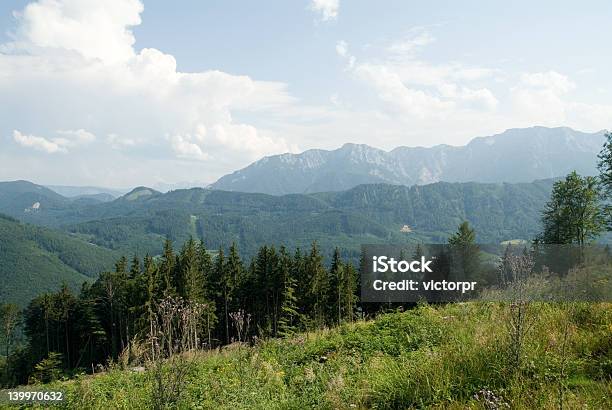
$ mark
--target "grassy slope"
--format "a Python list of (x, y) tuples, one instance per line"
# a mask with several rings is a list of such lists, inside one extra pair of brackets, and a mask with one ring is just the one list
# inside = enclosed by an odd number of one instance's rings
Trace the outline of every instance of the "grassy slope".
[(111, 251), (85, 242), (64, 233), (21, 223), (0, 215), (0, 302), (9, 302), (24, 306), (34, 297), (43, 292), (59, 289), (64, 282), (73, 289), (78, 289), (83, 282), (89, 280), (102, 270), (111, 268), (115, 259), (118, 255)]
[[(249, 409), (356, 408), (484, 408), (482, 402), (475, 399), (473, 394), (486, 388), (513, 408), (557, 408), (560, 379), (564, 387), (564, 408), (612, 408), (612, 313), (610, 304), (575, 305), (571, 308), (550, 304), (535, 305), (536, 322), (526, 340), (523, 365), (518, 373), (511, 372), (507, 357), (507, 338), (504, 325), (507, 321), (508, 309), (502, 305), (467, 303), (434, 308), (427, 305), (408, 312), (383, 315), (374, 321), (345, 325), (340, 328), (299, 335), (289, 340), (273, 340), (262, 342), (255, 347), (231, 346), (222, 350), (198, 355), (179, 408)], [(47, 388), (61, 388), (67, 391), (67, 406), (73, 408), (150, 408), (151, 374), (116, 370), (98, 376), (83, 376), (76, 380), (58, 383)], [(564, 323), (569, 323), (566, 354), (562, 356)], [(567, 377), (559, 379), (562, 366)]]

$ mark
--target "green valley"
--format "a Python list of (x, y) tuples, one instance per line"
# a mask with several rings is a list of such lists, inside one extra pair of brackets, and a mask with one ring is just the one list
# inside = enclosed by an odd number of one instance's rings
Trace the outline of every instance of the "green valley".
[(74, 290), (79, 289), (82, 283), (96, 277), (101, 271), (110, 269), (119, 253), (83, 241), (68, 234), (45, 228), (22, 223), (12, 218), (0, 214), (0, 299), (5, 303), (15, 303), (24, 307), (34, 297), (42, 292), (55, 291), (64, 283)]

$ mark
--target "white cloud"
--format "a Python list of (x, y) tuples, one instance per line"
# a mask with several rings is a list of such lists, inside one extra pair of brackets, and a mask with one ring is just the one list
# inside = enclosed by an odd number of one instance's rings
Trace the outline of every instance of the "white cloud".
[(76, 130), (58, 130), (57, 133), (66, 137), (66, 139), (70, 145), (77, 145), (85, 143), (90, 143), (96, 140), (95, 135), (83, 129)]
[(17, 31), (17, 42), (12, 46), (25, 48), (31, 50), (38, 48), (54, 50), (74, 51), (87, 58), (101, 59), (105, 62), (112, 63), (124, 61), (134, 56), (133, 46), (135, 39), (129, 27), (139, 25), (141, 21), (140, 16), (144, 8), (140, 0), (108, 0), (104, 1), (94, 0), (40, 0), (27, 5), (23, 11), (15, 14), (20, 24)]
[(348, 55), (348, 45), (346, 41), (342, 40), (341, 40), (337, 42), (336, 47), (336, 51), (339, 56), (343, 57), (347, 57)]
[(341, 40), (336, 43), (336, 53), (341, 57), (347, 61), (347, 69), (349, 69), (353, 68), (356, 62), (356, 58), (352, 55), (349, 53), (348, 44), (345, 40)]
[(191, 141), (191, 138), (177, 135), (171, 137), (172, 148), (177, 155), (181, 158), (201, 160), (205, 160), (209, 158), (209, 155), (202, 151), (201, 147), (196, 143)]
[[(380, 100), (385, 103), (385, 109), (402, 121), (447, 119), (459, 115), (467, 116), (471, 112), (490, 112), (495, 110), (500, 102), (491, 89), (481, 85), (475, 87), (474, 83), (491, 76), (496, 71), (482, 67), (470, 67), (456, 62), (435, 64), (419, 59), (417, 55), (421, 48), (433, 42), (435, 37), (420, 28), (412, 30), (412, 34), (383, 48), (384, 53), (382, 59), (354, 64), (352, 71), (355, 77), (374, 90)], [(345, 43), (338, 43), (337, 48), (338, 54), (346, 58), (349, 54)]]
[(320, 14), (321, 20), (326, 21), (333, 20), (337, 19), (340, 5), (338, 0), (312, 0), (310, 6), (312, 10)]
[[(541, 72), (527, 72), (516, 75), (501, 69), (466, 65), (458, 61), (434, 63), (422, 58), (418, 51), (433, 42), (433, 37), (421, 29), (413, 30), (412, 36), (382, 47), (380, 56), (359, 59), (348, 71), (359, 81), (370, 89), (381, 103), (376, 109), (399, 124), (421, 130), (439, 140), (438, 132), (448, 141), (448, 131), (454, 132), (461, 127), (464, 131), (470, 129), (466, 136), (498, 132), (506, 128), (538, 125), (555, 126), (569, 126), (579, 129), (593, 131), (608, 127), (612, 112), (612, 106), (601, 104), (589, 104), (576, 101), (572, 93), (579, 86), (566, 75), (553, 70)], [(337, 54), (344, 59), (351, 57), (346, 42), (339, 42), (336, 46)]]
[(554, 71), (547, 71), (549, 72), (526, 73), (521, 76), (521, 83), (526, 86), (542, 90), (547, 90), (560, 95), (568, 92), (575, 88), (575, 84), (566, 76)]
[(397, 115), (410, 115), (421, 119), (434, 116), (440, 116), (449, 110), (453, 109), (456, 104), (452, 101), (445, 101), (438, 97), (422, 90), (409, 87), (405, 85), (400, 74), (391, 67), (383, 65), (376, 65), (364, 63), (359, 65), (355, 68), (355, 72), (358, 77), (372, 87), (377, 93), (379, 98), (390, 106)]
[(131, 138), (125, 138), (113, 133), (107, 135), (106, 142), (114, 149), (122, 149), (128, 147), (132, 147), (137, 145), (137, 141)]
[(411, 36), (396, 42), (393, 42), (391, 45), (387, 46), (386, 51), (395, 54), (404, 56), (413, 54), (419, 50), (423, 47), (435, 41), (435, 38), (429, 33), (425, 31), (422, 31), (415, 36)]
[(66, 152), (66, 149), (56, 142), (45, 139), (47, 138), (31, 135), (26, 135), (17, 130), (13, 130), (13, 139), (19, 144), (24, 147), (31, 148), (48, 153)]
[(567, 76), (555, 71), (546, 71), (548, 72), (523, 73), (520, 77), (519, 83), (511, 89), (511, 97), (514, 110), (522, 120), (549, 126), (567, 125), (582, 129), (598, 130), (608, 128), (612, 117), (612, 105), (590, 104), (576, 101), (571, 98), (570, 94), (578, 86)]
[[(24, 121), (12, 120), (12, 129), (30, 127), (32, 117), (40, 133), (58, 137), (46, 138), (20, 134), (13, 139), (21, 145), (51, 153), (67, 151), (78, 145), (95, 142), (95, 134), (107, 136), (105, 143), (112, 149), (118, 150), (136, 145), (149, 146), (142, 151), (159, 156), (206, 160), (220, 155), (239, 164), (263, 154), (270, 154), (287, 147), (287, 143), (268, 132), (265, 138), (252, 125), (240, 123), (233, 118), (232, 111), (263, 112), (293, 105), (296, 101), (288, 94), (285, 83), (256, 81), (247, 76), (233, 75), (218, 71), (186, 73), (178, 71), (175, 57), (153, 48), (134, 50), (135, 38), (130, 28), (141, 23), (142, 2), (135, 0), (39, 0), (28, 5), (17, 16), (18, 26), (13, 34), (14, 40), (3, 45), (0, 55), (0, 105), (11, 108), (4, 115)], [(200, 126), (213, 130), (223, 130), (223, 137), (218, 139), (213, 132), (208, 142), (190, 141), (189, 135), (196, 135)], [(99, 145), (99, 153), (107, 148)]]
[(83, 129), (77, 130), (60, 130), (55, 133), (62, 136), (60, 137), (50, 138), (52, 139), (31, 135), (23, 135), (20, 131), (16, 130), (13, 131), (13, 140), (23, 147), (32, 148), (36, 150), (51, 153), (55, 153), (60, 152), (64, 153), (68, 152), (68, 148), (72, 148), (84, 144), (92, 142), (96, 139), (95, 135)]

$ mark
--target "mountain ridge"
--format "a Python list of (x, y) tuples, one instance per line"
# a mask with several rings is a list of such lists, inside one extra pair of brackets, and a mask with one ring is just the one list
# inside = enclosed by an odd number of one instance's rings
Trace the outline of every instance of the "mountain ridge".
[(604, 142), (604, 131), (585, 133), (566, 127), (550, 128), (539, 127), (509, 129), (500, 134), (484, 137), (476, 137), (464, 146), (438, 145), (431, 147), (397, 147), (388, 151), (362, 144), (347, 143), (334, 150), (311, 149), (298, 154), (288, 153), (265, 157), (244, 168), (222, 177), (208, 188), (244, 192), (257, 192), (278, 195), (293, 193), (308, 193), (345, 190), (361, 184), (384, 183), (409, 186), (440, 182), (481, 182), (485, 183), (508, 182), (525, 182), (562, 176), (575, 169), (580, 173), (593, 175), (596, 171), (596, 156)]

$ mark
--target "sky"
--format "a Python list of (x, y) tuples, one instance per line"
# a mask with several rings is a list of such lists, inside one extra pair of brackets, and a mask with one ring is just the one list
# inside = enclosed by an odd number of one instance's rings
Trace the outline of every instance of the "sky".
[(105, 186), (109, 187), (205, 185), (264, 156), (315, 148), (334, 149), (350, 141), (387, 149), (403, 146), (463, 145), (474, 137), (501, 133), (507, 128), (538, 126), (566, 126), (592, 132), (612, 128), (612, 33), (610, 1), (450, 1), (280, 0), (276, 1), (194, 0), (171, 2), (160, 0), (1, 0), (0, 13), (0, 180), (26, 179), (40, 184)]

